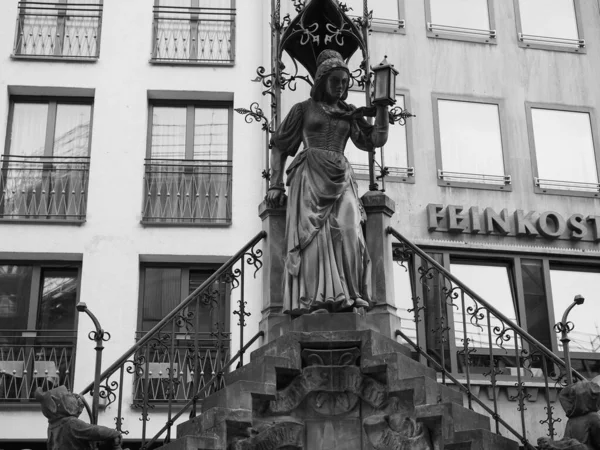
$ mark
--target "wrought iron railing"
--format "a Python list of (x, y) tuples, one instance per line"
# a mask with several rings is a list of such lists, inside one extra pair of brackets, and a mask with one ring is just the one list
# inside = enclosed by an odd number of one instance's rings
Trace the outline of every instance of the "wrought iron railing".
[(154, 223), (205, 223), (226, 224), (231, 222), (231, 216), (232, 165), (230, 160), (214, 161), (147, 159), (145, 165), (143, 222)]
[(99, 57), (102, 16), (103, 6), (101, 0), (95, 3), (79, 2), (58, 2), (52, 3), (31, 1), (19, 1), (19, 11), (17, 22), (14, 49), (14, 56), (58, 58), (71, 58), (85, 60), (93, 60)]
[(550, 45), (560, 47), (575, 49), (580, 49), (585, 48), (586, 44), (584, 39), (575, 39), (552, 37), (535, 35), (531, 35), (522, 33), (518, 33), (518, 37), (519, 41), (527, 45), (535, 44), (540, 45)]
[(442, 25), (442, 24), (427, 23), (427, 30), (433, 34), (440, 33), (453, 34), (459, 36), (469, 36), (487, 38), (494, 39), (497, 37), (496, 30), (492, 30), (471, 28)]
[(0, 403), (19, 403), (35, 401), (34, 395), (37, 388), (47, 390), (60, 385), (64, 385), (71, 390), (73, 386), (73, 381), (76, 340), (76, 331), (0, 330)]
[(567, 190), (572, 191), (591, 192), (595, 193), (600, 192), (600, 183), (590, 182), (583, 182), (545, 179), (536, 177), (534, 179), (535, 186), (541, 189), (546, 189)]
[[(565, 362), (516, 323), (478, 295), (435, 260), (390, 226), (386, 231), (397, 239), (399, 244), (394, 250), (394, 255), (412, 275), (412, 295), (414, 322), (421, 331), (417, 336), (416, 342), (399, 329), (395, 334), (403, 338), (423, 360), (438, 371), (438, 379), (443, 383), (453, 383), (465, 394), (470, 408), (476, 403), (484, 411), (488, 413), (494, 422), (497, 434), (503, 426), (528, 449), (536, 448), (529, 442), (529, 434), (525, 403), (530, 397), (531, 387), (545, 393), (546, 404), (545, 409), (547, 415), (538, 422), (548, 427), (547, 433), (552, 439), (556, 434), (554, 424), (558, 421), (551, 403), (551, 390), (561, 389), (567, 382)], [(509, 400), (516, 401), (519, 426), (499, 415), (498, 389), (501, 385), (510, 387), (508, 391)], [(490, 385), (492, 396), (490, 404), (482, 401), (474, 392), (474, 385)], [(584, 379), (581, 374), (573, 369), (572, 374), (575, 380)]]
[[(261, 331), (247, 341), (244, 334), (247, 317), (251, 315), (246, 309), (246, 291), (249, 280), (255, 278), (262, 265), (262, 251), (256, 247), (266, 236), (266, 232), (260, 232), (148, 332), (139, 333), (137, 342), (99, 376), (100, 398), (104, 399), (106, 406), (116, 405), (116, 428), (123, 434), (129, 434), (123, 418), (124, 408), (130, 408), (140, 411), (142, 448), (146, 449), (159, 439), (169, 442), (174, 422), (188, 412), (190, 417), (195, 417), (197, 404), (206, 396), (223, 387), (225, 383), (224, 375), (231, 367), (244, 365), (244, 353), (262, 336)], [(204, 317), (200, 312), (210, 312), (210, 317), (222, 317), (218, 310), (226, 306), (220, 299), (229, 294), (229, 304), (237, 304), (239, 308), (231, 313), (238, 319), (239, 352), (232, 356), (229, 351), (230, 335), (222, 323), (213, 324), (209, 332), (202, 326)], [(160, 411), (166, 418), (166, 423), (154, 437), (148, 439), (146, 426), (150, 413), (159, 402), (167, 408)], [(81, 393), (82, 396), (92, 393), (94, 383), (90, 383)], [(128, 405), (123, 401), (133, 397), (133, 403)], [(133, 396), (125, 386), (132, 386)]]
[(438, 179), (450, 182), (459, 182), (478, 183), (494, 185), (510, 185), (512, 181), (510, 175), (495, 175), (487, 174), (467, 173), (446, 171), (438, 169)]
[[(185, 62), (219, 64), (230, 64), (234, 62), (235, 17), (236, 9), (227, 7), (190, 7), (168, 6), (154, 6), (153, 47), (151, 62)], [(226, 0), (223, 4), (230, 5)]]
[(2, 157), (0, 164), (0, 219), (25, 220), (55, 220), (84, 221), (86, 216), (88, 178), (90, 161), (90, 157), (37, 157), (8, 155)]

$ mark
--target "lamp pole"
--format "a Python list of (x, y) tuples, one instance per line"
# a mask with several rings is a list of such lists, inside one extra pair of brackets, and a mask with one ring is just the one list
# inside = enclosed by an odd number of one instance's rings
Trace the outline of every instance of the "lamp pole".
[(77, 311), (86, 313), (93, 322), (96, 329), (88, 334), (88, 338), (96, 342), (96, 356), (94, 382), (91, 420), (92, 424), (96, 425), (98, 421), (100, 379), (102, 358), (102, 352), (104, 348), (103, 342), (108, 341), (111, 337), (109, 333), (103, 330), (96, 316), (88, 309), (86, 303), (81, 302), (76, 305)]
[(563, 345), (564, 357), (567, 371), (566, 376), (568, 385), (572, 385), (573, 381), (569, 347), (570, 340), (567, 334), (574, 329), (574, 324), (568, 321), (568, 315), (575, 306), (583, 304), (585, 299), (580, 295), (576, 295), (573, 302), (565, 311), (562, 317), (562, 320), (554, 325), (554, 330), (562, 335), (560, 340)]

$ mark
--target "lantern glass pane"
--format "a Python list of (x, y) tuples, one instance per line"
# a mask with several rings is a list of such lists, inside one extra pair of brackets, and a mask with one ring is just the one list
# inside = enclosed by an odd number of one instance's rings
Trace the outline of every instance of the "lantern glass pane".
[(388, 94), (390, 101), (394, 101), (395, 97), (396, 87), (396, 74), (391, 70), (390, 69), (389, 84), (389, 90)]
[(375, 93), (375, 101), (387, 99), (389, 96), (387, 90), (389, 87), (389, 83), (388, 79), (389, 75), (389, 70), (381, 70), (376, 72)]

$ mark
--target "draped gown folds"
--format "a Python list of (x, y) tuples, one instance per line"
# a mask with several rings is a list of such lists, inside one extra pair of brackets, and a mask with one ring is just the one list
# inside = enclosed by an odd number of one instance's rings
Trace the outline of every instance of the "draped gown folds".
[[(273, 137), (272, 143), (281, 151), (295, 157), (287, 171), (288, 198), (286, 228), (287, 251), (285, 269), (284, 305), (294, 312), (304, 312), (322, 308), (335, 311), (370, 301), (371, 262), (366, 247), (361, 225), (366, 216), (359, 198), (352, 168), (343, 153), (347, 141), (350, 137), (355, 145), (364, 150), (371, 148), (370, 137), (373, 127), (361, 117), (355, 117), (354, 107), (343, 104), (346, 112), (327, 111), (321, 104), (309, 99), (294, 106)], [(304, 143), (304, 149), (297, 153), (300, 143)]]

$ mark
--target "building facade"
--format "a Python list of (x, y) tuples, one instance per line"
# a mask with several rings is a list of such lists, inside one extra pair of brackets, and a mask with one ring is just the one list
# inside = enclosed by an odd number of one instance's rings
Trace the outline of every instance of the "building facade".
[[(267, 166), (264, 130), (233, 111), (256, 103), (267, 112), (271, 103), (261, 83), (253, 81), (258, 66), (269, 67), (271, 58), (271, 2), (264, 0), (164, 0), (19, 2), (11, 0), (4, 5), (0, 30), (0, 142), (4, 142), (0, 182), (0, 446), (43, 444), (47, 425), (32, 397), (36, 388), (65, 384), (78, 393), (93, 380), (95, 354), (87, 333), (94, 328), (88, 318), (76, 313), (75, 304), (84, 302), (111, 335), (103, 353), (105, 367), (120, 356), (262, 229), (257, 209), (266, 191), (261, 173)], [(600, 286), (600, 156), (598, 128), (600, 49), (600, 4), (595, 0), (376, 0), (368, 3), (373, 15), (369, 43), (372, 66), (386, 57), (397, 68), (397, 104), (416, 114), (403, 126), (394, 124), (388, 144), (375, 157), (388, 175), (377, 183), (396, 204), (390, 224), (557, 355), (563, 350), (553, 327), (577, 293), (587, 298), (569, 317), (575, 323), (571, 346), (574, 367), (589, 379), (600, 374), (595, 288)], [(441, 316), (453, 323), (454, 307), (437, 312), (433, 292), (419, 276), (419, 260), (403, 261), (399, 252), (394, 270), (394, 304), (403, 331), (434, 353), (446, 355), (450, 372), (464, 378), (461, 335), (470, 337), (473, 347), (493, 347), (501, 388), (495, 394), (483, 372), (487, 350), (472, 357), (473, 382), (480, 398), (499, 398), (511, 422), (520, 420), (513, 388), (522, 369), (513, 357), (515, 339), (501, 347), (475, 325), (453, 325), (444, 342), (435, 337)], [(157, 432), (166, 417), (161, 408), (169, 396), (160, 380), (169, 365), (157, 358), (148, 372), (127, 383), (128, 399), (121, 415), (134, 444), (145, 426)], [(236, 296), (224, 295), (216, 300), (224, 307), (201, 316), (208, 343), (215, 333), (226, 332), (230, 354), (240, 349)], [(246, 338), (258, 332), (263, 292), (260, 276), (245, 285), (248, 313)], [(554, 393), (531, 390), (525, 419), (536, 426), (549, 404), (560, 410)], [(141, 423), (135, 407), (137, 386), (146, 381), (153, 393), (155, 420)], [(369, 190), (365, 154), (348, 147), (362, 194)], [(299, 80), (296, 91), (283, 90), (282, 112), (308, 96), (309, 87)], [(114, 427), (115, 407), (109, 404), (100, 414), (99, 423)], [(348, 102), (364, 105), (365, 95), (355, 83)], [(350, 15), (362, 15), (363, 1), (346, 1)], [(299, 2), (284, 1), (281, 13), (294, 15)], [(181, 380), (188, 378), (179, 355)], [(349, 62), (357, 70), (360, 57)]]

